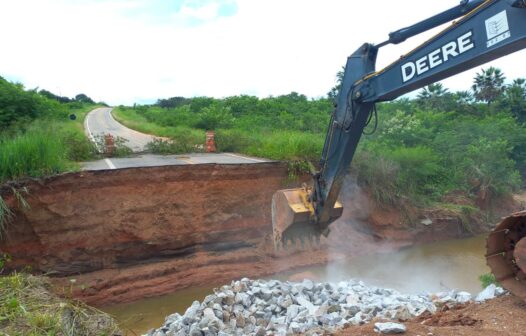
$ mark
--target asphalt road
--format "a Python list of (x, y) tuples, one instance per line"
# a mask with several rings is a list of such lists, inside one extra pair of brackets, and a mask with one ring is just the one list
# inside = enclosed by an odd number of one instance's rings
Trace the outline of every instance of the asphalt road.
[(86, 117), (84, 123), (86, 132), (92, 141), (105, 134), (112, 134), (115, 138), (120, 137), (129, 141), (124, 144), (129, 147), (135, 152), (141, 152), (145, 150), (146, 144), (157, 138), (154, 136), (142, 133), (128, 128), (116, 121), (111, 114), (112, 108), (97, 108), (89, 113)]
[(133, 156), (125, 158), (107, 158), (90, 162), (83, 162), (82, 167), (86, 170), (95, 170), (116, 169), (134, 167), (146, 167), (171, 165), (204, 164), (214, 163), (223, 164), (231, 164), (269, 162), (270, 160), (244, 156), (239, 154), (227, 153), (193, 153), (181, 155), (159, 155), (143, 153), (136, 153), (145, 151), (146, 144), (157, 137), (142, 133), (128, 128), (116, 121), (111, 114), (111, 108), (97, 108), (89, 113), (86, 117), (84, 125), (86, 133), (94, 143), (97, 137), (106, 134), (111, 134), (115, 137), (119, 136), (127, 140), (126, 145), (136, 152)]

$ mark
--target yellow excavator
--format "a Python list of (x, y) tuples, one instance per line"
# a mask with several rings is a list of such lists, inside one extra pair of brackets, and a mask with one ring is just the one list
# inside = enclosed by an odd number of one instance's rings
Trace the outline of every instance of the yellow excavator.
[[(329, 225), (341, 216), (343, 208), (338, 198), (345, 177), (364, 129), (376, 115), (376, 103), (395, 99), (404, 94), (522, 49), (526, 47), (526, 0), (463, 0), (459, 5), (413, 25), (389, 34), (389, 39), (377, 45), (364, 44), (348, 58), (340, 90), (328, 129), (318, 171), (313, 172), (312, 184), (296, 189), (281, 190), (275, 193), (272, 200), (272, 214), (274, 241), (278, 248), (291, 242), (295, 244), (328, 235)], [(489, 236), (487, 243), (487, 261), (498, 281), (514, 294), (526, 300), (526, 212), (519, 212), (503, 220)], [(375, 67), (378, 50), (385, 45), (401, 43), (407, 39), (453, 20), (456, 20), (444, 30), (385, 68), (377, 71)]]

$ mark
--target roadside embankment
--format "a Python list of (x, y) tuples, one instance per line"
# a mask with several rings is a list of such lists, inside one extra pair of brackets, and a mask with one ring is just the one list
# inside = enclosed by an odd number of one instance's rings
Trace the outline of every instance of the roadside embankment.
[[(274, 192), (290, 185), (286, 163), (269, 163), (226, 165), (219, 164), (152, 167), (70, 173), (38, 180), (29, 180), (14, 187), (26, 187), (29, 193), (26, 197), (29, 208), (21, 209), (9, 185), (0, 189), (1, 196), (14, 211), (14, 218), (7, 228), (7, 240), (0, 242), (0, 250), (12, 256), (11, 268), (31, 267), (33, 271), (51, 274), (56, 282), (70, 288), (70, 279), (74, 278), (73, 294), (91, 304), (98, 305), (130, 301), (163, 294), (187, 287), (217, 284), (246, 276), (255, 278), (326, 262), (350, 254), (356, 255), (443, 239), (460, 237), (468, 234), (457, 217), (428, 213), (425, 223), (409, 224), (397, 209), (380, 209), (370, 202), (366, 194), (349, 182), (342, 197), (345, 207), (344, 217), (332, 226), (331, 234), (318, 248), (275, 252), (272, 244), (270, 202)], [(484, 227), (474, 222), (474, 230), (483, 231)]]

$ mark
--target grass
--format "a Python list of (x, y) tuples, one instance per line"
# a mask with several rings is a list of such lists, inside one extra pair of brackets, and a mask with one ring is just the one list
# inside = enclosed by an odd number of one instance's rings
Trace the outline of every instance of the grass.
[(10, 223), (13, 217), (13, 213), (9, 206), (6, 203), (2, 197), (0, 195), (0, 241), (4, 239), (6, 235), (7, 229), (8, 224)]
[(26, 177), (37, 177), (59, 173), (72, 170), (78, 170), (79, 166), (76, 162), (93, 159), (96, 154), (94, 146), (85, 135), (83, 129), (83, 119), (87, 113), (94, 106), (87, 106), (80, 109), (71, 110), (78, 116), (75, 121), (50, 118), (37, 120), (10, 136), (6, 135), (0, 138), (0, 183), (12, 180), (16, 180)]
[[(232, 152), (278, 160), (318, 160), (323, 146), (324, 137), (320, 134), (316, 134), (308, 132), (291, 131), (267, 132), (252, 132), (236, 128), (232, 129), (220, 129), (216, 131), (216, 144), (219, 152)], [(117, 108), (112, 111), (115, 119), (128, 127), (141, 132), (171, 139), (173, 144), (168, 141), (156, 141), (150, 144), (149, 148), (153, 153), (168, 154), (178, 154), (199, 151), (205, 140), (205, 130), (183, 126), (162, 126), (148, 120), (134, 109), (126, 108)]]
[(463, 232), (465, 233), (474, 234), (472, 223), (477, 222), (476, 218), (480, 213), (480, 209), (470, 205), (459, 204), (449, 203), (440, 203), (439, 207), (448, 211), (459, 220), (459, 223)]
[(147, 145), (147, 150), (157, 154), (176, 154), (202, 152), (205, 141), (205, 131), (183, 126), (162, 126), (149, 121), (132, 109), (115, 108), (112, 112), (114, 118), (125, 126), (143, 133), (155, 135), (166, 139), (155, 140)]
[(23, 273), (17, 273), (0, 277), (0, 335), (25, 335), (29, 336), (44, 335), (120, 335), (119, 328), (110, 316), (94, 308), (88, 306), (78, 301), (60, 298), (52, 293), (50, 284), (46, 277), (28, 275)]
[[(112, 112), (113, 117), (119, 122), (128, 127), (143, 133), (155, 135), (162, 137), (172, 138), (180, 132), (180, 127), (175, 127), (163, 126), (150, 122), (144, 117), (139, 114), (133, 109), (127, 109), (115, 108)], [(204, 131), (203, 134), (203, 140), (204, 138)]]
[(479, 275), (479, 280), (481, 283), (482, 288), (484, 289), (489, 286), (489, 285), (494, 284), (497, 286), (500, 286), (495, 277), (496, 276), (491, 273), (487, 273), (480, 276)]
[(53, 174), (65, 171), (74, 167), (68, 159), (67, 150), (64, 141), (57, 136), (53, 129), (47, 129), (39, 127), (40, 125), (20, 134), (12, 138), (0, 140), (0, 146), (2, 150), (0, 153), (0, 181), (15, 180), (27, 176), (34, 177)]
[(303, 161), (301, 160), (314, 161), (319, 160), (323, 146), (324, 138), (318, 134), (309, 133), (294, 131), (281, 131), (276, 133), (266, 134), (258, 134), (251, 137), (251, 143), (245, 148), (240, 148), (240, 153), (277, 160)]
[[(6, 237), (7, 231), (7, 227), (12, 220), (14, 215), (13, 211), (0, 195), (0, 242)], [(22, 210), (26, 210), (30, 208), (29, 204), (24, 197), (29, 193), (27, 188), (23, 187), (19, 188), (11, 187), (11, 190), (18, 204), (18, 208)], [(1, 273), (1, 269), (3, 265), (0, 265), (0, 275)], [(2, 261), (2, 257), (0, 254), (0, 262)]]

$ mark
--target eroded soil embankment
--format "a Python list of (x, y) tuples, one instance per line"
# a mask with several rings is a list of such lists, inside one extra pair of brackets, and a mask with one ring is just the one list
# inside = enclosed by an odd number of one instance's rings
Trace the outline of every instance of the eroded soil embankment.
[[(2, 195), (15, 210), (15, 220), (9, 225), (8, 239), (0, 244), (0, 249), (13, 257), (12, 267), (30, 266), (34, 271), (55, 275), (55, 281), (89, 303), (97, 305), (129, 301), (170, 292), (184, 287), (217, 284), (244, 276), (255, 278), (293, 268), (324, 263), (345, 253), (363, 253), (378, 249), (378, 239), (389, 244), (382, 244), (384, 248), (459, 236), (463, 233), (456, 218), (437, 218), (432, 225), (408, 226), (395, 211), (379, 211), (369, 204), (367, 197), (355, 188), (348, 188), (343, 197), (346, 207), (343, 219), (334, 225), (331, 235), (317, 250), (274, 252), (271, 237), (270, 203), (273, 192), (286, 186), (288, 173), (286, 165), (278, 163), (262, 163), (247, 165), (224, 165), (172, 166), (72, 173), (24, 183), (29, 191), (29, 210), (17, 210), (17, 201), (8, 188), (1, 189)], [(328, 246), (338, 248), (339, 253), (328, 253)]]

